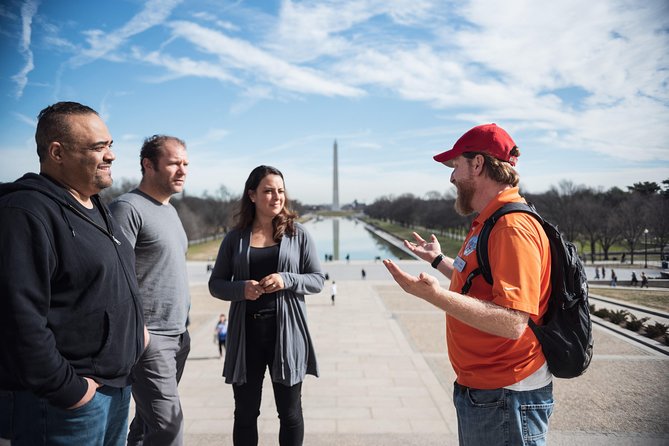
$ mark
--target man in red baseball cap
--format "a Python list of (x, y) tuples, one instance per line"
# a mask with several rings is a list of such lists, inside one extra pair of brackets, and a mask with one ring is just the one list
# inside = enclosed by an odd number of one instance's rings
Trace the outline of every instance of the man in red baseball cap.
[(476, 126), (468, 131), (458, 139), (452, 149), (438, 154), (433, 157), (435, 161), (443, 163), (452, 168), (451, 161), (464, 153), (479, 152), (487, 153), (498, 160), (507, 162), (515, 167), (519, 153), (515, 143), (511, 137), (505, 130), (493, 123)]
[(549, 418), (553, 409), (552, 378), (539, 342), (528, 325), (529, 318), (540, 325), (550, 296), (550, 245), (541, 225), (534, 217), (520, 212), (503, 215), (493, 227), (488, 240), (488, 252), (493, 278), (492, 286), (481, 277), (467, 278), (479, 268), (476, 252), (477, 241), (483, 224), (497, 209), (510, 202), (525, 202), (518, 190), (519, 177), (514, 168), (520, 152), (510, 135), (496, 124), (483, 124), (468, 130), (451, 149), (434, 156), (435, 160), (453, 169), (449, 180), (457, 187), (456, 210), (463, 215), (478, 213), (460, 250), (454, 259), (443, 254), (438, 240), (433, 233), (428, 241), (414, 232), (415, 242), (404, 242), (409, 249), (451, 280), (449, 290), (442, 288), (436, 278), (425, 273), (415, 277), (406, 273), (390, 260), (383, 261), (393, 277), (405, 291), (423, 299), (445, 311), (448, 353), (456, 376), (453, 398), (457, 413), (460, 445), (498, 444), (545, 444)]

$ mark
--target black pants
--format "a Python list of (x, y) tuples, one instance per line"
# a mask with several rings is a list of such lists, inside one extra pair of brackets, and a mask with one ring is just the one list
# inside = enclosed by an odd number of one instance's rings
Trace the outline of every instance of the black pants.
[[(237, 446), (254, 446), (258, 444), (257, 418), (260, 414), (263, 381), (266, 368), (271, 368), (274, 358), (274, 352), (276, 337), (276, 317), (257, 319), (246, 317), (246, 352), (247, 382), (242, 385), (233, 385), (235, 404), (233, 436), (233, 443)], [(299, 446), (303, 444), (304, 426), (301, 402), (301, 382), (291, 387), (273, 382), (274, 397), (280, 421), (279, 444), (283, 446)]]

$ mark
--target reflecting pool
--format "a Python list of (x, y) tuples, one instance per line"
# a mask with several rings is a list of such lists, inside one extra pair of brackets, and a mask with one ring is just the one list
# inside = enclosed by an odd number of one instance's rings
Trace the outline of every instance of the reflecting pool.
[(351, 260), (373, 260), (377, 257), (395, 259), (406, 259), (410, 257), (401, 250), (389, 244), (366, 229), (364, 223), (356, 219), (332, 217), (333, 218), (324, 218), (312, 219), (304, 224), (315, 241), (321, 260), (325, 260), (325, 256), (332, 256), (332, 260), (346, 260), (347, 256)]

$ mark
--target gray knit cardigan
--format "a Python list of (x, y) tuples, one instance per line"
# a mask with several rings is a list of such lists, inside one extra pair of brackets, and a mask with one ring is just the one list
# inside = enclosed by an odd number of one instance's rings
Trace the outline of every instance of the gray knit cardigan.
[[(275, 359), (271, 372), (272, 381), (290, 386), (303, 381), (306, 374), (318, 376), (318, 368), (313, 345), (307, 325), (305, 295), (320, 293), (324, 284), (324, 279), (315, 245), (311, 237), (303, 226), (296, 222), (294, 235), (284, 235), (279, 248), (278, 271), (284, 281), (284, 289), (277, 292), (277, 333), (275, 351)], [(227, 383), (242, 384), (246, 383), (246, 335), (245, 324), (246, 301), (244, 295), (244, 282), (250, 278), (249, 258), (251, 230), (247, 228), (242, 230), (236, 229), (228, 233), (221, 244), (209, 282), (209, 290), (214, 297), (231, 302), (223, 374)]]

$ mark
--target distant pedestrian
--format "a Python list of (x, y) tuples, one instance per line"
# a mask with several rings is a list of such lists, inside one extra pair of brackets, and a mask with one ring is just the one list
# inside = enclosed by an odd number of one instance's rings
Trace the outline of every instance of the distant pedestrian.
[(366, 272), (363, 268), (361, 271), (361, 277), (363, 280), (366, 279)]
[(599, 269), (597, 266), (595, 269), (595, 279), (600, 279), (599, 270)]
[(606, 276), (605, 269), (602, 265), (601, 272), (602, 270), (602, 279), (605, 279), (605, 274)]
[(617, 286), (617, 276), (614, 270), (612, 268), (611, 270), (611, 275), (610, 286), (615, 287)]
[(626, 253), (623, 253), (621, 257), (621, 264), (624, 264), (625, 262), (626, 257)]
[(331, 287), (331, 297), (332, 305), (335, 305), (335, 299), (337, 291), (337, 287), (335, 281), (333, 281)]
[(642, 270), (641, 275), (641, 288), (645, 287), (648, 288), (648, 279), (644, 272)]
[(636, 275), (635, 271), (632, 271), (631, 280), (630, 285), (634, 287), (636, 287), (638, 283), (638, 279)]
[(227, 334), (227, 322), (226, 315), (222, 313), (219, 317), (219, 320), (216, 325), (214, 330), (215, 336), (215, 340), (218, 344), (219, 358), (222, 358), (225, 347)]

